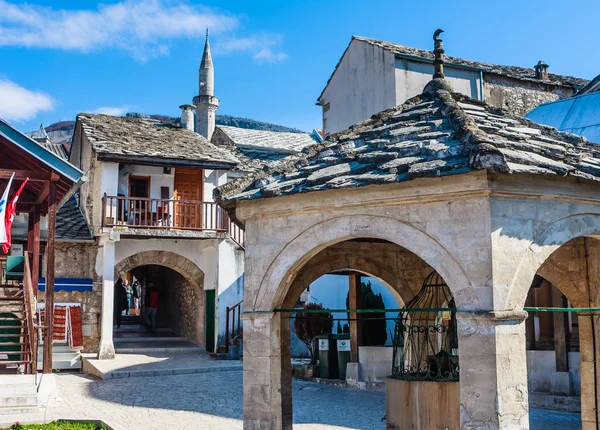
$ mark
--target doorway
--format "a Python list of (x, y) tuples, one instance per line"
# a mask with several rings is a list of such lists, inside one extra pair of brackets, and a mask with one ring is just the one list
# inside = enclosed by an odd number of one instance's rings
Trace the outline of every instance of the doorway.
[(175, 210), (174, 223), (175, 227), (198, 228), (202, 227), (203, 208), (201, 203), (203, 199), (203, 173), (202, 169), (186, 168), (176, 168), (174, 178), (174, 199), (181, 201), (175, 203)]

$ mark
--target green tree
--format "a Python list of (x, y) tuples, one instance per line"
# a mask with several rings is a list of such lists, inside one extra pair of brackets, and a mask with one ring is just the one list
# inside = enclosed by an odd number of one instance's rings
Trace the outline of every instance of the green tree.
[[(297, 336), (307, 347), (309, 351), (312, 365), (316, 365), (318, 345), (317, 335), (331, 333), (333, 328), (333, 315), (328, 312), (305, 312), (300, 311), (295, 315), (294, 325), (294, 329)], [(310, 303), (306, 303), (303, 309), (310, 310), (316, 310), (323, 309), (322, 304)]]
[[(365, 318), (362, 322), (362, 342), (364, 346), (378, 346), (385, 345), (388, 336), (387, 331), (386, 316), (385, 312), (368, 313), (358, 314), (359, 313), (348, 314), (348, 319), (361, 318)], [(385, 310), (385, 305), (381, 294), (374, 294), (370, 281), (366, 283), (361, 281), (361, 297), (360, 302), (361, 304), (360, 309), (381, 309)], [(349, 293), (346, 300), (346, 307), (349, 308)]]

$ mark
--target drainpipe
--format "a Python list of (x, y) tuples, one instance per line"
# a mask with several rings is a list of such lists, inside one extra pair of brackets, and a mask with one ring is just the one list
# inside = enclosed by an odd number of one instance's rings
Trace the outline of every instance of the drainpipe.
[[(593, 363), (594, 365), (594, 395), (595, 417), (596, 415), (595, 424), (596, 430), (600, 430), (600, 421), (598, 399), (598, 388), (597, 383), (598, 377), (596, 363), (597, 359), (596, 344), (597, 343), (595, 329), (595, 323), (594, 314), (589, 314), (590, 319), (592, 332), (593, 358), (594, 357)], [(591, 294), (589, 271), (588, 258), (587, 238), (585, 237), (583, 238), (584, 244), (584, 250), (586, 273), (588, 296), (590, 307), (592, 307)]]
[(483, 75), (483, 71), (481, 70), (479, 70), (480, 88), (480, 97), (481, 101), (485, 102), (484, 88)]

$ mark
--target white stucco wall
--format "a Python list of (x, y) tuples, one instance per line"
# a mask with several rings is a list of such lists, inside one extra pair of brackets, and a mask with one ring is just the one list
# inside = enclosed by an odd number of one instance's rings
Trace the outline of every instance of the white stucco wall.
[[(432, 63), (424, 63), (402, 58), (396, 58), (395, 63), (395, 105), (400, 105), (410, 98), (418, 95), (422, 93), (425, 86), (431, 80), (434, 73), (434, 68)], [(455, 91), (477, 99), (481, 99), (480, 82), (480, 73), (476, 71), (454, 68), (445, 64), (444, 69), (445, 79), (450, 83)]]
[(346, 129), (350, 126), (369, 118), (372, 114), (395, 105), (394, 84), (395, 77), (394, 68), (394, 55), (388, 51), (359, 40), (353, 40), (349, 46), (321, 99), (321, 105), (329, 104), (329, 111), (323, 110), (323, 127), (326, 133), (331, 133)]
[[(354, 124), (366, 120), (376, 113), (403, 103), (408, 99), (422, 93), (425, 86), (432, 78), (434, 72), (433, 64), (395, 57), (393, 53), (360, 40), (353, 40), (349, 46), (326, 88), (320, 100), (323, 107), (323, 127), (326, 134), (343, 130)], [(444, 71), (447, 79), (456, 91), (481, 100), (480, 75), (478, 71), (457, 68), (446, 65)]]
[(216, 331), (216, 338), (218, 341), (218, 345), (223, 345), (226, 325), (226, 307), (231, 307), (244, 299), (244, 253), (232, 240), (224, 240), (218, 246), (218, 254), (219, 262), (218, 266), (219, 280), (216, 309), (217, 321), (215, 325)]
[[(93, 211), (92, 217), (93, 221), (94, 231), (96, 234), (100, 229), (102, 218), (102, 211), (94, 208), (101, 208), (103, 204), (102, 200), (104, 195), (113, 196), (117, 196), (118, 184), (117, 179), (119, 176), (119, 164), (110, 162), (97, 163), (96, 172), (96, 176), (100, 170), (100, 181), (95, 181), (92, 197), (93, 205), (92, 203)], [(116, 201), (108, 202), (105, 214), (117, 213)], [(108, 204), (113, 203), (112, 213)]]
[(174, 184), (174, 177), (175, 169), (171, 169), (171, 174), (165, 174), (163, 167), (135, 165), (123, 165), (119, 172), (118, 181), (118, 193), (127, 196), (129, 195), (129, 178), (131, 175), (144, 176), (150, 177), (150, 198), (161, 198), (161, 187), (169, 187), (169, 198), (173, 198)]
[(217, 170), (208, 170), (208, 169), (204, 171), (204, 186), (203, 190), (204, 200), (210, 202), (214, 201), (213, 196), (213, 192), (215, 188), (226, 183), (227, 181), (227, 171)]
[(122, 239), (115, 244), (115, 264), (117, 264), (126, 258), (138, 253), (146, 251), (168, 251), (182, 256), (188, 259), (198, 266), (205, 274), (204, 281), (204, 290), (218, 289), (218, 239), (205, 239), (201, 240), (185, 239)]

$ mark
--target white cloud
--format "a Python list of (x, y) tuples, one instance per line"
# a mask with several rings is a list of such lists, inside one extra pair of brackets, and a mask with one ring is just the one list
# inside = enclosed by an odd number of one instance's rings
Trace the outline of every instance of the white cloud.
[(197, 37), (203, 35), (206, 28), (210, 28), (211, 33), (218, 34), (235, 29), (238, 25), (238, 19), (234, 16), (218, 12), (212, 9), (191, 6), (182, 1), (174, 0), (127, 0), (107, 5), (100, 4), (96, 10), (76, 10), (58, 9), (28, 4), (11, 4), (4, 0), (0, 0), (0, 46), (14, 46), (46, 48), (89, 52), (109, 47), (116, 47), (127, 51), (141, 61), (168, 53), (169, 43), (174, 39), (185, 37)]
[(226, 54), (241, 52), (250, 52), (254, 60), (258, 62), (279, 62), (287, 59), (287, 55), (278, 49), (283, 41), (282, 36), (278, 34), (261, 32), (256, 34), (241, 38), (235, 38), (229, 39), (217, 45), (216, 52)]
[(258, 61), (275, 62), (279, 62), (287, 59), (287, 54), (280, 52), (275, 52), (269, 48), (265, 47), (252, 56), (253, 59)]
[(130, 108), (129, 106), (125, 105), (126, 106), (114, 107), (101, 107), (94, 110), (93, 113), (99, 114), (103, 114), (115, 116), (121, 116), (128, 112)]
[(9, 80), (0, 77), (0, 118), (11, 121), (24, 121), (35, 117), (39, 112), (53, 110), (54, 102), (51, 97), (43, 92), (28, 90)]

